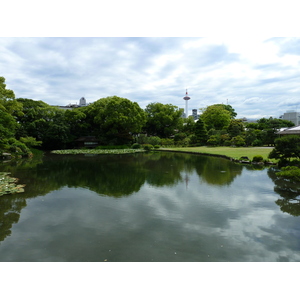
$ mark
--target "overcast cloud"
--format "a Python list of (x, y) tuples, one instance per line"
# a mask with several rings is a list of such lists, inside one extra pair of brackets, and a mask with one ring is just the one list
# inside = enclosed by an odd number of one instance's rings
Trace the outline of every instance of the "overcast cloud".
[(278, 117), (288, 110), (300, 110), (300, 38), (231, 38), (223, 39), (213, 38), (137, 37), (129, 38), (123, 37), (67, 38), (43, 37), (29, 38), (13, 38), (5, 37), (0, 39), (0, 75), (6, 78), (7, 88), (12, 89), (17, 97), (41, 100), (51, 105), (66, 105), (70, 103), (79, 103), (80, 97), (85, 97), (88, 103), (93, 102), (101, 98), (114, 95), (127, 98), (138, 103), (143, 109), (151, 102), (171, 103), (181, 108), (185, 107), (184, 97), (186, 88), (190, 96), (189, 105), (189, 114), (193, 108), (199, 109), (217, 103), (227, 103), (233, 106), (239, 117), (253, 118), (270, 117)]

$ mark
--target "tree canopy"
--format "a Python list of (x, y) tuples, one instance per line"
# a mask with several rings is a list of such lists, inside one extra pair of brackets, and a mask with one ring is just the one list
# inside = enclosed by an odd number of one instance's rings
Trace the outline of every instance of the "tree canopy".
[[(128, 99), (115, 96), (109, 96), (111, 97), (102, 98), (91, 104), (82, 110), (82, 111), (89, 117), (85, 120), (96, 127), (96, 135), (101, 138), (104, 142), (118, 144), (127, 143), (132, 141), (132, 134), (139, 133), (146, 122), (146, 116), (144, 111), (139, 106), (137, 102), (133, 102)], [(92, 129), (92, 125), (88, 128)]]
[(207, 130), (213, 129), (220, 130), (224, 129), (225, 128), (229, 125), (230, 121), (233, 117), (233, 112), (231, 112), (222, 104), (215, 104), (210, 106), (209, 106), (204, 109), (201, 109), (203, 113), (202, 113), (201, 117), (206, 126)]
[(291, 158), (295, 158), (300, 159), (300, 136), (292, 135), (288, 136), (286, 136), (278, 138), (275, 140), (275, 145), (274, 149), (270, 152), (269, 157), (270, 158), (278, 159), (283, 160), (290, 160)]
[(147, 121), (144, 129), (148, 134), (152, 135), (156, 135), (162, 138), (168, 138), (174, 135), (176, 129), (182, 128), (183, 121), (181, 117), (182, 115), (183, 109), (179, 109), (178, 107), (171, 104), (164, 104), (156, 102), (148, 104), (145, 110), (147, 118)]

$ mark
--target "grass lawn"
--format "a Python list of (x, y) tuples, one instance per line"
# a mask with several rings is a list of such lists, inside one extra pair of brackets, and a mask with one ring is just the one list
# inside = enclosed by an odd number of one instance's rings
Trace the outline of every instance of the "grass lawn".
[[(238, 159), (243, 156), (247, 156), (251, 161), (255, 155), (261, 155), (264, 159), (265, 160), (269, 160), (267, 155), (271, 152), (272, 148), (270, 147), (211, 147), (203, 146), (201, 147), (196, 147), (164, 148), (160, 148), (160, 150), (171, 150), (181, 152), (179, 151), (189, 152), (204, 153), (213, 154), (224, 155), (233, 158)], [(274, 161), (276, 160), (270, 159), (270, 161)]]

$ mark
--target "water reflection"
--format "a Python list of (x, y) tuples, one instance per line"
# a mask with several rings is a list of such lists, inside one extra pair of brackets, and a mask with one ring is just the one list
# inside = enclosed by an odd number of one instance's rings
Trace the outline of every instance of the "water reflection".
[(276, 172), (280, 171), (275, 168), (270, 168), (268, 172), (269, 177), (271, 178), (275, 185), (274, 190), (281, 198), (274, 202), (279, 206), (282, 211), (294, 216), (300, 216), (300, 189), (299, 182), (294, 181), (285, 179), (281, 177), (276, 177)]
[(13, 173), (16, 177), (21, 178), (21, 183), (26, 185), (25, 193), (1, 196), (0, 205), (0, 240), (11, 234), (11, 228), (13, 224), (18, 222), (21, 210), (27, 205), (26, 199), (44, 196), (53, 191), (58, 190), (64, 187), (82, 187), (95, 192), (99, 195), (120, 198), (138, 192), (145, 183), (155, 187), (174, 186), (180, 182), (185, 182), (187, 188), (189, 179), (188, 175), (196, 171), (200, 178), (209, 184), (220, 185), (232, 183), (235, 177), (241, 174), (243, 168), (226, 160), (203, 156), (168, 153), (147, 153), (149, 154), (130, 155), (92, 156), (94, 157), (77, 156), (47, 155), (42, 158), (14, 161), (2, 165), (0, 170)]
[(241, 166), (226, 160), (205, 156), (170, 153), (150, 153), (134, 155), (85, 157), (81, 156), (45, 156), (42, 162), (20, 167), (11, 164), (1, 165), (1, 171), (11, 172), (14, 177), (20, 178), (20, 184), (26, 184), (25, 194), (5, 195), (0, 198), (0, 228), (1, 232), (0, 261), (210, 261), (300, 261), (300, 244), (296, 242), (295, 237), (300, 235), (300, 226), (295, 218), (281, 212), (275, 202), (278, 197), (274, 190), (274, 184), (267, 170), (254, 171), (251, 166)]

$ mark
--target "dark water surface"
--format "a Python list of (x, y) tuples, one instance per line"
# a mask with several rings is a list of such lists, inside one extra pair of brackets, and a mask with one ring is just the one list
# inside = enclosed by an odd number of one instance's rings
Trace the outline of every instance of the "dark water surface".
[(277, 179), (272, 168), (255, 169), (251, 166), (238, 165), (224, 159), (206, 156), (158, 152), (160, 153), (98, 156), (78, 156), (46, 155), (41, 160), (24, 161), (0, 164), (0, 171), (11, 172), (12, 177), (19, 177), (19, 184), (26, 184), (25, 193), (0, 196), (0, 261), (34, 261), (127, 262), (166, 262), (277, 261), (300, 261), (300, 216), (299, 199), (300, 191), (298, 187)]

